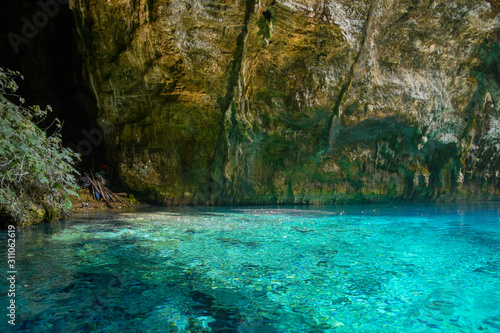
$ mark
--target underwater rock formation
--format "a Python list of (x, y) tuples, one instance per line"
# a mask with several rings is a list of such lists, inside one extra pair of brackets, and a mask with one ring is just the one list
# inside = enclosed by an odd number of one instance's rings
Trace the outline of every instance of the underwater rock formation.
[(122, 182), (144, 198), (168, 204), (247, 203), (328, 203), (354, 201), (383, 201), (397, 198), (415, 200), (494, 199), (499, 195), (500, 147), (500, 2), (496, 0), (217, 0), (73, 0), (69, 2), (76, 18), (80, 47), (85, 60), (83, 73), (98, 102), (100, 125)]

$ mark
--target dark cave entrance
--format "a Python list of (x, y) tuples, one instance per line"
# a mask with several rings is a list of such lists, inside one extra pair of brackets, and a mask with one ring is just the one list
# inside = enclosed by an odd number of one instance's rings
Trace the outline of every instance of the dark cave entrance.
[(7, 0), (0, 3), (0, 29), (1, 33), (0, 48), (0, 67), (18, 71), (24, 76), (24, 80), (17, 80), (20, 88), (18, 94), (26, 99), (25, 105), (39, 105), (43, 108), (49, 104), (53, 111), (49, 113), (46, 119), (38, 125), (42, 128), (48, 128), (48, 133), (55, 130), (55, 126), (50, 127), (56, 118), (63, 122), (62, 137), (64, 146), (82, 154), (82, 161), (77, 165), (78, 169), (90, 169), (105, 161), (106, 152), (103, 140), (95, 135), (89, 138), (97, 130), (97, 104), (83, 76), (84, 59), (80, 53), (73, 14), (65, 0), (44, 0), (40, 1), (24, 0)]

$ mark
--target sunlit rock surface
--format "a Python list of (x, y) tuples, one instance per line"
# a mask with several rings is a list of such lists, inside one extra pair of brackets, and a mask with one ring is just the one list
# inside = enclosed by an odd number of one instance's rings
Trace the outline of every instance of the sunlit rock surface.
[(72, 0), (70, 4), (77, 20), (85, 76), (98, 101), (100, 123), (121, 180), (145, 198), (165, 203), (310, 203), (387, 200), (397, 198), (416, 200), (493, 199), (499, 195), (500, 101), (500, 2), (496, 0), (381, 0), (361, 1), (249, 0), (245, 1), (175, 0)]

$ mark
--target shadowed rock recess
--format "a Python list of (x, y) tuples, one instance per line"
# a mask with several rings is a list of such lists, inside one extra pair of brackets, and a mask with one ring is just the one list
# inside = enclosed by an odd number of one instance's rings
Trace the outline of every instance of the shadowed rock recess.
[(493, 200), (500, 194), (500, 2), (496, 0), (245, 0), (74, 0), (69, 2), (77, 21), (80, 47), (85, 59), (84, 74), (98, 101), (99, 121), (121, 182), (147, 199), (167, 204), (302, 203), (373, 202), (397, 199), (420, 200)]

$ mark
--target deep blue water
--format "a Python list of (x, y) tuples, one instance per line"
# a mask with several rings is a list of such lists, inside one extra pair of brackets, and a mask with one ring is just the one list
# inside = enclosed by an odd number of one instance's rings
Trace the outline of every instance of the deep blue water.
[[(125, 212), (79, 214), (71, 219), (17, 231), (16, 248), (16, 329), (7, 323), (8, 283), (4, 277), (0, 297), (0, 331), (41, 332), (314, 332), (500, 332), (500, 204), (476, 204), (472, 205), (450, 205), (298, 207), (203, 208), (153, 209)], [(7, 232), (0, 233), (0, 244), (7, 249)], [(7, 278), (6, 251), (0, 269)]]

